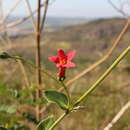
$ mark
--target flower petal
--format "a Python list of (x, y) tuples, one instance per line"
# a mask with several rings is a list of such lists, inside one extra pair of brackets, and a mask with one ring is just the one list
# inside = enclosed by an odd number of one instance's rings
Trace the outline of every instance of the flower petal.
[(53, 56), (48, 58), (51, 62), (52, 61), (56, 63), (59, 63), (59, 58), (57, 56)]
[(67, 57), (65, 53), (62, 49), (58, 49), (58, 54), (59, 58), (63, 59)]
[(64, 67), (68, 68), (72, 68), (76, 66), (75, 64), (69, 61), (67, 64), (63, 65)]
[(74, 57), (76, 53), (76, 51), (74, 50), (67, 53), (67, 60), (72, 60)]

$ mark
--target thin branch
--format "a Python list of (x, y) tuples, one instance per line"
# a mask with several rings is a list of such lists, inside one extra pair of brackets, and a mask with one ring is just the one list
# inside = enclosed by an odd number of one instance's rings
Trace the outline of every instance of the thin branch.
[(35, 33), (36, 31), (36, 25), (35, 20), (33, 16), (33, 12), (31, 8), (30, 4), (28, 0), (25, 0), (25, 4), (29, 12), (30, 17), (31, 17), (34, 29)]
[[(32, 14), (29, 15), (21, 19), (15, 21), (6, 25), (6, 29), (11, 28), (18, 25), (23, 23), (28, 20), (31, 16), (37, 13), (37, 9), (33, 11)], [(45, 3), (43, 3), (42, 5), (41, 3), (41, 8), (44, 7)], [(0, 31), (1, 31), (5, 28), (2, 27), (0, 27)], [(49, 4), (49, 5), (53, 4), (54, 0), (53, 2)]]
[[(18, 63), (20, 67), (21, 71), (22, 72), (25, 83), (26, 90), (29, 90), (30, 88), (30, 82), (28, 78), (27, 73), (23, 64), (22, 61), (19, 60)], [(33, 99), (33, 94), (30, 94), (30, 98)]]
[[(48, 5), (49, 0), (46, 0), (45, 3), (45, 7), (43, 15), (43, 18), (41, 22), (41, 0), (38, 0), (38, 6), (37, 11), (38, 9), (37, 24), (37, 30), (36, 37), (37, 43), (36, 58), (36, 64), (38, 68), (37, 71), (37, 78), (39, 86), (40, 86), (42, 82), (41, 73), (41, 54), (40, 50), (41, 38), (41, 33), (44, 27), (44, 25), (46, 18), (47, 13)], [(37, 120), (41, 120), (42, 116), (41, 110), (41, 106), (39, 104), (38, 106), (37, 104), (36, 111)], [(42, 97), (42, 93), (41, 89), (38, 89), (37, 92), (37, 99)]]
[(108, 0), (108, 2), (115, 10), (121, 14), (126, 18), (129, 18), (129, 14), (126, 14), (123, 10), (119, 8), (110, 0)]
[[(41, 44), (41, 34), (40, 30), (41, 18), (41, 0), (38, 0), (37, 3), (37, 11), (38, 9), (37, 16), (37, 21), (36, 36), (36, 57), (35, 59), (37, 68), (36, 71), (36, 77), (38, 86), (40, 87), (42, 83), (41, 70), (41, 50), (40, 46), (41, 48), (40, 42)], [(36, 107), (36, 117), (38, 121), (41, 120), (42, 116), (40, 112), (41, 108), (40, 104), (39, 106), (38, 104)], [(42, 96), (42, 92), (40, 88), (38, 88), (36, 92), (36, 99), (40, 99)]]
[(26, 71), (24, 66), (23, 65), (22, 61), (19, 60), (18, 63), (20, 67), (23, 74), (23, 77), (26, 85), (25, 85), (27, 90), (29, 90), (30, 84)]
[[(32, 12), (33, 13), (25, 17), (15, 21), (6, 25), (6, 29), (16, 26), (23, 23), (23, 22), (27, 21), (30, 17), (36, 13), (37, 13), (38, 10), (36, 8), (36, 10)], [(43, 4), (45, 3), (41, 4), (41, 7), (44, 7), (45, 4)], [(4, 29), (3, 27), (0, 27), (0, 31)]]
[(130, 106), (130, 101), (126, 103), (117, 114), (112, 120), (104, 129), (105, 130), (110, 130), (110, 128), (112, 128), (115, 123), (120, 119)]
[(49, 0), (46, 0), (45, 3), (44, 13), (43, 16), (41, 24), (41, 34), (44, 27), (46, 18), (48, 8)]

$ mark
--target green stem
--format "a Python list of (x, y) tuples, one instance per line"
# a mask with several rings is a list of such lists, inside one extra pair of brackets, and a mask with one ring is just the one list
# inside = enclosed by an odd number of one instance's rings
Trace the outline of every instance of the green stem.
[(74, 105), (75, 106), (76, 106), (86, 98), (99, 84), (106, 78), (109, 74), (118, 64), (127, 54), (130, 50), (130, 46), (128, 46), (121, 54), (109, 68), (104, 72), (101, 76), (92, 86), (93, 87), (91, 87), (78, 99)]
[(62, 80), (61, 83), (67, 95), (69, 103), (68, 101), (68, 104), (70, 107), (70, 94), (66, 86)]
[(59, 122), (63, 119), (64, 119), (64, 117), (69, 113), (66, 112), (62, 114), (52, 125), (49, 129), (49, 130), (53, 130)]

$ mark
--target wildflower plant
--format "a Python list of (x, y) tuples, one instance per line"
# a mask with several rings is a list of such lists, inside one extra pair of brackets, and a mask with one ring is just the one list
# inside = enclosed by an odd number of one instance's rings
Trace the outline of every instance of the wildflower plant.
[[(87, 99), (88, 95), (90, 95), (110, 73), (118, 64), (128, 53), (130, 50), (130, 46), (127, 47), (114, 62), (99, 78), (90, 88), (79, 97), (77, 97), (76, 101), (72, 101), (72, 96), (74, 95), (70, 95), (69, 88), (68, 90), (66, 83), (65, 85), (65, 80), (70, 78), (66, 75), (66, 70), (70, 68), (74, 68), (77, 66), (73, 62), (72, 60), (74, 59), (77, 52), (74, 50), (70, 51), (67, 53), (62, 49), (61, 48), (57, 50), (57, 56), (53, 56), (48, 58), (48, 60), (55, 63), (57, 70), (57, 75), (56, 77), (52, 75), (52, 73), (47, 70), (43, 69), (41, 65), (40, 58), (41, 58), (40, 49), (40, 42), (42, 30), (43, 29), (46, 16), (47, 9), (49, 0), (46, 0), (45, 5), (45, 15), (43, 16), (43, 20), (41, 24), (41, 9), (40, 11), (41, 2), (42, 1), (38, 0), (38, 14), (36, 34), (37, 44), (37, 54), (36, 59), (37, 63), (36, 65), (32, 62), (31, 61), (19, 56), (9, 54), (5, 52), (0, 53), (0, 59), (4, 60), (5, 59), (12, 59), (16, 61), (20, 61), (25, 64), (28, 64), (33, 67), (37, 70), (37, 77), (38, 83), (36, 88), (37, 96), (36, 93), (34, 95), (34, 90), (32, 95), (37, 99), (37, 98), (42, 100), (43, 103), (45, 99), (47, 101), (46, 105), (44, 102), (45, 111), (48, 108), (51, 103), (53, 103), (57, 105), (62, 111), (63, 109), (63, 114), (57, 119), (56, 120), (53, 114), (52, 114), (46, 118), (42, 118), (41, 113), (41, 104), (36, 104), (36, 114), (37, 120), (35, 121), (36, 125), (36, 130), (53, 130), (69, 113), (77, 111), (82, 110), (82, 108), (86, 108), (86, 106), (80, 106), (80, 104), (83, 100)], [(50, 81), (50, 79), (52, 79), (61, 87), (63, 88), (65, 92), (63, 92), (59, 90), (48, 90), (48, 88), (42, 89), (40, 88), (42, 83), (42, 73), (48, 76)], [(129, 19), (127, 25), (115, 43), (115, 47), (120, 40), (122, 36), (126, 31), (130, 23)], [(10, 112), (14, 111), (12, 112), (18, 111), (11, 108), (9, 110), (5, 105), (2, 109), (2, 110)], [(20, 95), (16, 92), (15, 95), (17, 97)], [(0, 127), (2, 129), (6, 129), (4, 130), (8, 129), (4, 127)], [(111, 53), (113, 48), (112, 48), (109, 53)], [(102, 59), (101, 61), (98, 63), (102, 63)], [(72, 69), (68, 70), (71, 71), (71, 70)]]

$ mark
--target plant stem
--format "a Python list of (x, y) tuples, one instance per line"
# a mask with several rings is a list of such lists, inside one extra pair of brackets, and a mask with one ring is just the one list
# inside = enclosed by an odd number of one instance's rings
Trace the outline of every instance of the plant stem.
[(63, 119), (64, 119), (64, 117), (69, 113), (66, 112), (62, 114), (52, 125), (49, 129), (49, 130), (53, 130), (59, 122)]
[(44, 13), (43, 16), (41, 24), (41, 29), (40, 32), (41, 30), (41, 34), (44, 27), (46, 18), (46, 16), (47, 12), (49, 3), (49, 0), (46, 0), (45, 3)]
[(68, 105), (70, 105), (70, 94), (66, 86), (62, 80), (61, 83), (67, 95), (68, 99)]
[(42, 80), (41, 82), (41, 74), (40, 70), (41, 66), (41, 58), (40, 47), (40, 43), (41, 37), (40, 28), (41, 14), (41, 10), (40, 6), (41, 4), (41, 0), (38, 0), (38, 8), (37, 6), (38, 10), (37, 23), (37, 28), (36, 41), (37, 45), (36, 52), (36, 66), (38, 67), (37, 70), (37, 80), (38, 84), (41, 84)]
[[(41, 15), (41, 6), (40, 8), (41, 4), (41, 0), (38, 0), (38, 5), (37, 9), (38, 9), (37, 19), (37, 23), (36, 38), (36, 67), (37, 65), (36, 73), (37, 83), (39, 87), (42, 83), (41, 72), (41, 54), (40, 49), (41, 35), (40, 29)], [(36, 115), (38, 122), (41, 118), (41, 116), (40, 109), (41, 109), (40, 105), (37, 105), (36, 108)], [(38, 99), (42, 97), (42, 93), (40, 87), (36, 92), (36, 98)]]
[(109, 68), (103, 73), (100, 77), (92, 86), (93, 87), (89, 87), (91, 88), (87, 90), (76, 102), (73, 106), (71, 110), (70, 109), (67, 113), (63, 113), (53, 124), (50, 128), (49, 130), (51, 130), (55, 128), (58, 123), (66, 117), (66, 115), (68, 115), (72, 110), (73, 112), (74, 107), (76, 106), (86, 98), (99, 84), (106, 78), (109, 74), (118, 64), (128, 53), (130, 50), (130, 46), (128, 46), (121, 54)]
[(130, 46), (128, 46), (121, 54), (109, 68), (104, 72), (101, 76), (92, 86), (93, 87), (91, 87), (78, 99), (74, 105), (75, 106), (76, 106), (82, 101), (96, 88), (109, 74), (117, 65), (127, 54), (130, 50)]

